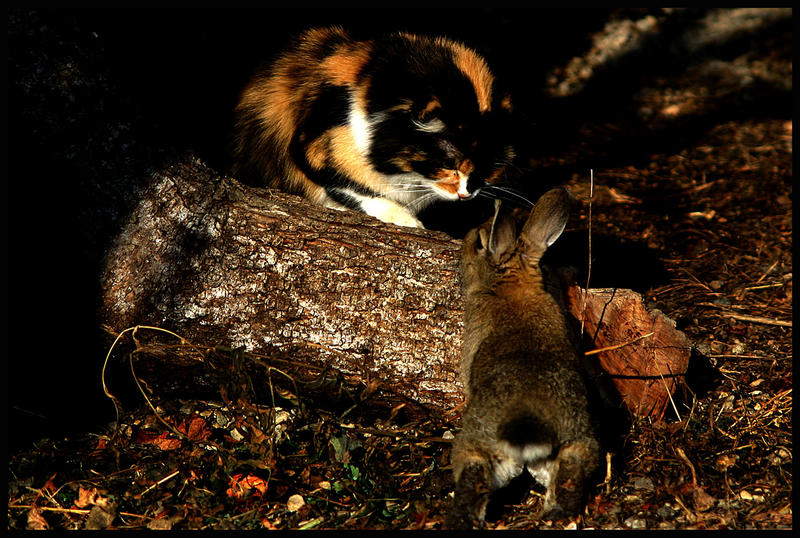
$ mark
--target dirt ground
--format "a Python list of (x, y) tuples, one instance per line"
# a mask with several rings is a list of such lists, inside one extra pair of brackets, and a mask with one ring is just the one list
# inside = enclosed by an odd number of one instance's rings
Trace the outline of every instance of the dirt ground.
[[(650, 302), (676, 321), (696, 347), (688, 393), (673, 417), (661, 422), (633, 421), (605, 482), (598, 485), (580, 522), (538, 522), (530, 518), (541, 498), (535, 494), (506, 509), (488, 528), (528, 529), (573, 526), (604, 529), (784, 529), (792, 527), (792, 399), (791, 120), (730, 122), (714, 127), (694, 145), (674, 154), (653, 155), (646, 164), (594, 171), (597, 190), (622, 199), (593, 207), (592, 231), (646, 244), (664, 254), (665, 282), (644, 292)], [(229, 402), (173, 401), (158, 412), (172, 427), (167, 428), (148, 406), (120, 417), (120, 426), (61, 441), (42, 440), (31, 450), (10, 458), (9, 528), (130, 528), (439, 529), (452, 485), (448, 464), (449, 441), (458, 427), (457, 413), (408, 422), (402, 409), (383, 409), (357, 394), (325, 405), (305, 400), (305, 386), (294, 394), (283, 389), (272, 406), (270, 400)], [(579, 191), (586, 178), (576, 177), (570, 183)]]
[[(648, 305), (673, 318), (695, 347), (685, 390), (676, 395), (673, 411), (659, 423), (632, 417), (580, 517), (561, 521), (536, 521), (535, 516), (543, 494), (525, 483), (489, 507), (488, 529), (792, 529), (792, 120), (790, 108), (783, 112), (714, 115), (713, 119), (658, 133), (659, 140), (683, 129), (683, 135), (663, 144), (642, 144), (630, 153), (592, 154), (592, 140), (605, 141), (626, 128), (624, 122), (587, 122), (580, 143), (539, 163), (541, 174), (558, 170), (581, 204), (567, 231), (593, 236), (592, 287), (616, 285), (641, 291)], [(275, 363), (267, 372), (268, 387), (254, 391), (251, 379), (233, 378), (227, 387), (177, 399), (153, 397), (152, 406), (143, 398), (107, 427), (65, 437), (45, 437), (9, 455), (8, 529), (440, 529), (454, 488), (448, 460), (451, 440), (460, 427), (460, 410), (423, 415), (402, 404), (390, 406), (369, 391), (320, 397), (319, 386), (336, 389), (336, 375), (293, 381)], [(697, 105), (685, 94), (665, 103), (666, 92), (642, 94), (643, 103), (670, 116)], [(594, 187), (589, 221), (590, 177)]]

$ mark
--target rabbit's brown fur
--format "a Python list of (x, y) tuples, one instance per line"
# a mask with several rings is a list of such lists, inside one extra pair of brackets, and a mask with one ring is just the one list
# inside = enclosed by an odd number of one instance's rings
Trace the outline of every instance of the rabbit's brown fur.
[(552, 285), (538, 263), (546, 249), (562, 232), (568, 219), (570, 196), (564, 189), (552, 189), (541, 198), (518, 235), (514, 218), (500, 208), (493, 219), (468, 234), (465, 238), (462, 271), (466, 299), (464, 349), (461, 368), (467, 399), (462, 429), (455, 441), (452, 456), (456, 485), (454, 507), (446, 523), (449, 528), (466, 528), (482, 524), (489, 493), (503, 486), (526, 466), (537, 480), (548, 488), (541, 517), (548, 519), (582, 512), (585, 484), (599, 464), (600, 448), (589, 411), (587, 381), (581, 365), (582, 357), (560, 302), (548, 290)]

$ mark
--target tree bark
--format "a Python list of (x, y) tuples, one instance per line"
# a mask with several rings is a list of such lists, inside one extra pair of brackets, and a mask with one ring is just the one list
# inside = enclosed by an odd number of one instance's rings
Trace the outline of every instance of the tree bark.
[[(291, 361), (290, 373), (309, 367), (335, 370), (352, 384), (386, 389), (411, 401), (440, 409), (450, 409), (463, 402), (457, 372), (461, 349), (463, 301), (459, 278), (460, 242), (440, 232), (388, 225), (360, 213), (330, 210), (284, 193), (249, 187), (215, 173), (199, 161), (190, 158), (156, 174), (107, 257), (103, 279), (103, 312), (109, 331), (115, 334), (135, 325), (155, 326), (175, 332), (195, 344), (232, 348)], [(684, 335), (659, 318), (659, 338), (629, 342), (653, 329), (657, 315), (647, 313), (639, 296), (625, 289), (610, 297), (607, 290), (582, 290), (573, 285), (565, 299), (575, 318), (586, 319), (587, 333), (595, 336), (595, 348), (628, 342), (623, 349), (601, 353), (599, 366), (611, 375), (625, 405), (633, 412), (661, 418), (668, 399), (686, 371), (690, 347)], [(657, 358), (659, 368), (674, 375), (667, 382), (636, 379), (653, 373), (648, 364)], [(178, 356), (162, 355), (168, 363), (181, 364)], [(636, 385), (646, 383), (646, 391)]]
[(459, 242), (440, 232), (392, 226), (362, 214), (329, 210), (288, 194), (247, 187), (231, 179), (218, 176), (198, 161), (182, 162), (155, 176), (108, 256), (103, 277), (103, 314), (113, 333), (135, 325), (153, 325), (171, 330), (192, 341), (244, 348), (251, 352), (292, 354), (300, 348), (313, 348), (313, 353), (299, 353), (316, 363), (365, 380), (376, 379), (383, 385), (397, 388), (412, 401), (450, 407), (461, 401), (456, 375), (461, 336), (462, 300), (458, 277)]

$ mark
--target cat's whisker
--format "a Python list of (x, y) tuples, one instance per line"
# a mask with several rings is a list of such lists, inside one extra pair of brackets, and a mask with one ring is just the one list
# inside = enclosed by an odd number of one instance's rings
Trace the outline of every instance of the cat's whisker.
[(525, 197), (511, 191), (507, 191), (495, 189), (496, 192), (492, 192), (485, 188), (478, 193), (479, 196), (483, 196), (492, 199), (496, 199), (505, 200), (511, 202), (517, 202), (521, 201), (530, 206), (534, 205)]
[(489, 185), (485, 187), (484, 186), (484, 190), (495, 190), (507, 195), (509, 195), (519, 200), (521, 200), (531, 206), (534, 206), (534, 203), (524, 196), (513, 189), (507, 187), (503, 187), (495, 185)]
[(420, 183), (400, 180), (399, 179), (394, 181), (386, 181), (385, 184), (397, 187), (417, 187), (422, 186)]
[(406, 198), (409, 198), (409, 196), (416, 200), (422, 196), (425, 196), (427, 191), (423, 190), (415, 191), (407, 191), (392, 189), (394, 190), (385, 191), (382, 196), (394, 196)]
[(420, 197), (413, 201), (409, 204), (417, 207), (421, 207), (427, 204), (428, 201), (438, 198), (438, 197), (435, 193), (431, 192)]
[(416, 184), (401, 184), (388, 184), (388, 186), (393, 187), (389, 192), (425, 192), (430, 190), (428, 186)]
[(399, 191), (422, 191), (429, 190), (427, 186), (421, 185), (414, 185), (392, 184), (388, 185), (392, 187), (396, 187), (392, 190)]
[(509, 168), (519, 172), (523, 169), (519, 165), (512, 160), (506, 159), (502, 159), (494, 162), (494, 166), (500, 168)]
[(495, 193), (492, 193), (485, 190), (481, 190), (477, 195), (479, 197), (484, 197), (493, 200), (507, 200), (507, 198), (499, 196)]
[(430, 199), (434, 199), (438, 197), (435, 193), (431, 192), (415, 199), (405, 204), (403, 206), (416, 212), (425, 207)]

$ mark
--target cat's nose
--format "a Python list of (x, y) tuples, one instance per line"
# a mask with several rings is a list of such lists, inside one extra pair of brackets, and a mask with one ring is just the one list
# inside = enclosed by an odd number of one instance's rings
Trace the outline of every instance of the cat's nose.
[(459, 197), (459, 199), (467, 199), (472, 197), (473, 193), (469, 192), (467, 185), (469, 179), (468, 175), (460, 171), (456, 171), (456, 175), (459, 181), (459, 186), (457, 190), (457, 194)]

